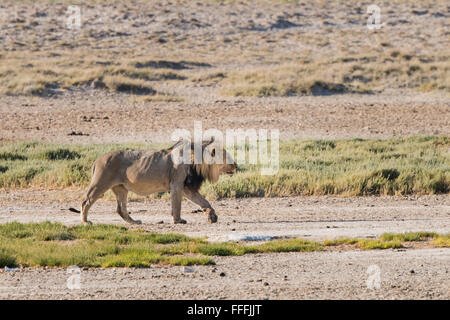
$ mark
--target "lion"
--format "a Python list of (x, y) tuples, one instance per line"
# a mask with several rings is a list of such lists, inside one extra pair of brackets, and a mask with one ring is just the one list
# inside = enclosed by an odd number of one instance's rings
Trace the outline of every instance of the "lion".
[[(222, 147), (222, 152), (218, 153), (223, 155), (223, 161), (212, 160), (216, 154), (216, 148), (213, 138), (209, 141), (201, 143), (202, 158), (199, 164), (194, 161), (194, 143), (184, 144), (185, 149), (181, 140), (169, 148), (156, 151), (144, 150), (136, 151), (130, 150), (113, 152), (100, 156), (94, 163), (92, 167), (92, 179), (86, 197), (82, 200), (81, 211), (73, 208), (68, 209), (74, 212), (81, 213), (81, 223), (86, 224), (92, 224), (87, 218), (89, 210), (97, 199), (101, 198), (110, 188), (117, 198), (117, 213), (127, 222), (131, 224), (141, 224), (141, 221), (132, 219), (127, 210), (127, 196), (129, 191), (142, 195), (147, 195), (158, 192), (170, 192), (173, 222), (177, 224), (185, 224), (186, 220), (180, 218), (182, 196), (199, 205), (211, 223), (217, 222), (217, 216), (210, 204), (198, 191), (205, 180), (215, 184), (222, 173), (233, 175), (237, 168), (229, 154)], [(191, 160), (178, 163), (174, 159), (173, 154), (176, 150), (182, 157), (184, 149), (189, 151)], [(210, 155), (210, 161), (205, 161), (205, 155)]]

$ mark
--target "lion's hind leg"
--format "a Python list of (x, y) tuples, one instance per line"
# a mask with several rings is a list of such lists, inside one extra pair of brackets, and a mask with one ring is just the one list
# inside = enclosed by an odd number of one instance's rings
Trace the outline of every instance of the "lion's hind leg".
[(172, 211), (173, 222), (176, 224), (186, 224), (186, 220), (182, 219), (181, 216), (181, 208), (182, 194), (182, 190), (179, 183), (171, 183), (170, 188)]
[(117, 203), (117, 213), (127, 222), (133, 224), (140, 224), (143, 223), (139, 220), (135, 220), (130, 217), (127, 210), (127, 199), (128, 191), (123, 185), (119, 185), (112, 188), (113, 193), (116, 195)]
[(96, 201), (103, 196), (103, 195), (107, 190), (102, 189), (95, 185), (94, 186), (90, 186), (86, 197), (85, 198), (82, 203), (81, 212), (81, 222), (84, 224), (92, 224), (87, 218), (89, 210), (94, 203)]

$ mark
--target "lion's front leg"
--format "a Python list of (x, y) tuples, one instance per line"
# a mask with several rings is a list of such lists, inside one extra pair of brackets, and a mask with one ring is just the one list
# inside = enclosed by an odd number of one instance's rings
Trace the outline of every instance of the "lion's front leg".
[(170, 188), (171, 200), (172, 212), (173, 220), (176, 225), (178, 223), (185, 224), (187, 220), (181, 219), (181, 212), (182, 190), (182, 185), (181, 187), (179, 183), (171, 183)]
[(217, 222), (218, 218), (216, 214), (215, 215), (215, 210), (211, 207), (210, 203), (198, 192), (190, 189), (186, 187), (184, 187), (183, 192), (185, 197), (187, 198), (196, 204), (199, 205), (206, 214), (209, 222), (213, 223)]
[(203, 210), (206, 214), (208, 218), (208, 221), (212, 223), (216, 223), (218, 219), (218, 217), (215, 213), (215, 210), (212, 208), (207, 208)]

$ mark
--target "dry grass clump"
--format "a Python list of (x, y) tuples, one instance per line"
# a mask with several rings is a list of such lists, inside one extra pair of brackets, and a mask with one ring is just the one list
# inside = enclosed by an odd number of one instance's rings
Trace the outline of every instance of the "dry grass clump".
[[(79, 52), (73, 57), (69, 57), (65, 54), (48, 55), (43, 57), (33, 53), (23, 53), (13, 56), (8, 55), (0, 61), (0, 93), (14, 95), (46, 95), (76, 87), (88, 87), (94, 89), (145, 95), (149, 96), (158, 94), (153, 87), (162, 83), (167, 86), (191, 83), (202, 86), (216, 86), (222, 95), (263, 97), (268, 96), (317, 95), (353, 93), (371, 93), (380, 92), (388, 88), (410, 88), (425, 91), (435, 90), (450, 91), (450, 57), (443, 52), (430, 55), (411, 53), (395, 49), (390, 49), (374, 54), (347, 54), (332, 59), (295, 57), (284, 62), (246, 68), (238, 71), (224, 71), (218, 70), (205, 72), (199, 68), (212, 66), (206, 63), (155, 59), (151, 60), (128, 57), (117, 59), (102, 56), (83, 58), (83, 52)], [(162, 97), (168, 94), (159, 92)]]
[[(276, 0), (246, 1), (103, 1), (78, 1), (83, 8), (82, 28), (76, 31), (66, 28), (65, 12), (70, 1), (23, 1), (7, 1), (0, 9), (0, 27), (3, 31), (0, 46), (0, 93), (27, 95), (52, 95), (55, 91), (88, 85), (107, 76), (121, 76), (150, 82), (145, 86), (157, 88), (154, 82), (167, 82), (173, 92), (181, 87), (202, 86), (215, 87), (222, 95), (270, 96), (309, 95), (381, 91), (387, 88), (411, 88), (427, 91), (449, 91), (448, 29), (445, 24), (446, 1), (442, 0), (408, 0), (388, 1), (382, 5), (382, 29), (371, 31), (366, 27), (368, 4), (355, 1), (298, 1)], [(110, 89), (101, 82), (96, 82), (94, 89)], [(212, 67), (210, 74), (201, 74), (204, 67)]]
[(108, 88), (113, 91), (120, 92), (130, 93), (135, 94), (155, 94), (156, 92), (152, 87), (148, 86), (145, 81), (138, 79), (131, 79), (127, 77), (123, 76), (106, 76), (101, 80), (105, 85)]
[(141, 102), (182, 102), (186, 100), (182, 97), (174, 94), (168, 93), (156, 93), (153, 95), (149, 95), (135, 96), (132, 101)]
[(312, 60), (298, 59), (297, 61), (265, 67), (260, 67), (234, 72), (223, 82), (222, 94), (236, 96), (258, 96), (320, 95), (350, 93), (369, 93), (381, 91), (387, 88), (410, 88), (422, 90), (441, 90), (450, 92), (450, 56), (445, 54), (438, 54), (431, 56), (420, 55), (392, 50), (393, 51), (367, 55), (355, 55), (332, 59), (320, 60)]
[(159, 60), (152, 61), (124, 58), (117, 60), (99, 57), (83, 58), (83, 52), (78, 52), (74, 57), (70, 57), (65, 54), (48, 55), (44, 57), (31, 53), (23, 53), (12, 56), (8, 56), (0, 60), (0, 93), (11, 95), (29, 95), (46, 96), (69, 89), (79, 87), (151, 96), (158, 94), (163, 97), (166, 93), (158, 92), (152, 87), (160, 82), (173, 81), (182, 81), (188, 79), (186, 75), (179, 73), (178, 68), (174, 69), (169, 68), (177, 66), (177, 62), (161, 64)]

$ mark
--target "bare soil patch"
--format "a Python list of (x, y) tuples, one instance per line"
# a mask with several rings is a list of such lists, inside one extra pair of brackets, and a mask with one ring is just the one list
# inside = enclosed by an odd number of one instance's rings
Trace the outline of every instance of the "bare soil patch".
[[(19, 299), (210, 299), (449, 299), (449, 266), (450, 254), (449, 249), (422, 249), (420, 250), (403, 250), (291, 253), (269, 254), (264, 254), (236, 257), (216, 257), (217, 266), (202, 266), (194, 267), (194, 273), (183, 273), (181, 267), (153, 267), (146, 269), (126, 268), (110, 269), (86, 269), (81, 272), (81, 290), (68, 290), (66, 284), (69, 275), (65, 269), (26, 269), (20, 272), (8, 272), (0, 271), (0, 298)], [(376, 264), (380, 269), (380, 289), (371, 289), (367, 287), (368, 267)]]
[[(450, 197), (446, 195), (429, 196), (387, 197), (352, 197), (348, 198), (330, 197), (301, 197), (230, 199), (215, 201), (211, 203), (219, 217), (217, 225), (209, 223), (203, 213), (191, 213), (199, 207), (185, 200), (182, 206), (182, 216), (189, 222), (185, 225), (173, 225), (170, 213), (170, 200), (136, 200), (129, 202), (128, 208), (134, 219), (140, 219), (143, 223), (139, 228), (143, 227), (148, 231), (181, 233), (191, 236), (206, 236), (212, 241), (228, 241), (230, 235), (256, 235), (293, 236), (313, 240), (331, 239), (340, 237), (363, 238), (374, 238), (385, 232), (430, 231), (441, 233), (448, 233), (450, 229)], [(38, 222), (47, 220), (72, 225), (80, 223), (79, 215), (69, 211), (68, 207), (77, 207), (85, 190), (74, 190), (64, 189), (59, 191), (34, 190), (8, 191), (0, 193), (0, 222), (16, 221), (23, 222)], [(100, 223), (126, 225), (115, 211), (116, 201), (100, 200), (93, 207), (89, 216), (93, 223)]]
[(307, 138), (383, 138), (395, 136), (426, 135), (450, 135), (450, 101), (443, 95), (424, 94), (418, 95), (395, 92), (373, 96), (361, 95), (344, 95), (328, 97), (299, 97), (285, 98), (243, 99), (211, 100), (198, 103), (174, 102), (132, 102), (129, 98), (115, 94), (76, 93), (56, 99), (29, 98), (23, 97), (0, 97), (0, 114), (2, 118), (2, 124), (0, 128), (0, 141), (23, 140), (46, 141), (66, 143), (138, 142), (168, 142), (173, 131), (178, 128), (194, 129), (194, 121), (202, 121), (204, 130), (214, 128), (225, 131), (229, 129), (280, 129), (280, 139)]

